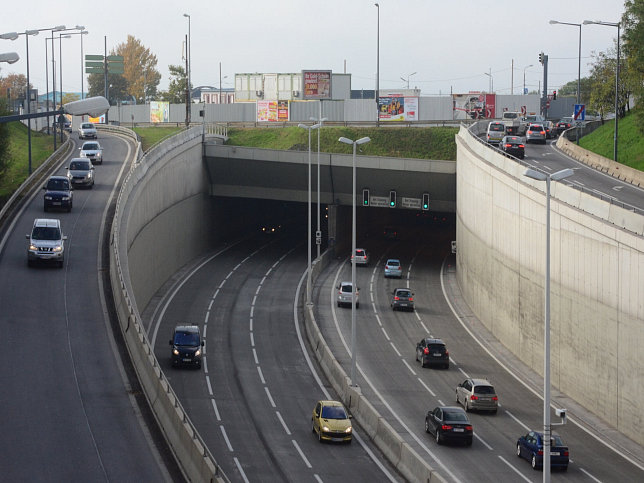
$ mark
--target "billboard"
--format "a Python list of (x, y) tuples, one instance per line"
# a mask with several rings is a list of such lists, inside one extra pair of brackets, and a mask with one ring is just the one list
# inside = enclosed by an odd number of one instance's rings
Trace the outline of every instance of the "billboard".
[(453, 119), (457, 120), (466, 119), (480, 119), (485, 117), (485, 107), (486, 95), (478, 92), (474, 92), (466, 94), (453, 94)]
[(169, 122), (169, 102), (163, 101), (151, 101), (149, 105), (150, 105), (150, 122), (153, 123)]
[(331, 99), (331, 75), (332, 71), (328, 70), (323, 71), (302, 71), (303, 95), (303, 99)]
[(418, 97), (406, 97), (396, 94), (378, 98), (378, 117), (380, 121), (418, 121)]
[(274, 100), (259, 100), (256, 102), (257, 122), (285, 122), (289, 120), (289, 101), (285, 100), (276, 101)]

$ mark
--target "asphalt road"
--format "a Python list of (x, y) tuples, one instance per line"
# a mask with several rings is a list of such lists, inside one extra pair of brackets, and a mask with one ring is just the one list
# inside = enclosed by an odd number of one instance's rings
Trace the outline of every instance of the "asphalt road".
[[(0, 355), (0, 421), (0, 473), (2, 481), (173, 481), (181, 478), (175, 468), (167, 469), (163, 460), (168, 459), (164, 445), (158, 436), (149, 432), (136, 402), (137, 390), (127, 379), (128, 367), (123, 367), (119, 355), (119, 340), (114, 338), (102, 292), (101, 277), (104, 270), (99, 249), (105, 212), (119, 174), (126, 168), (133, 153), (133, 146), (121, 138), (99, 134), (99, 141), (103, 144), (105, 161), (95, 169), (96, 183), (93, 189), (74, 190), (74, 204), (71, 212), (43, 212), (43, 191), (39, 189), (14, 220), (8, 235), (0, 242), (0, 323), (3, 345)], [(67, 238), (66, 258), (62, 269), (51, 266), (27, 267), (27, 242), (25, 235), (30, 233), (34, 218), (59, 218)], [(52, 174), (64, 174), (67, 162)], [(78, 143), (76, 132), (71, 136)]]

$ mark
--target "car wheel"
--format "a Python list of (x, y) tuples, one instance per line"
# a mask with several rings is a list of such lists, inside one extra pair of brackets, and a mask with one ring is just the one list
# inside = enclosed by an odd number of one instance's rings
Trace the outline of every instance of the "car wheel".
[(561, 467), (561, 470), (564, 472), (566, 472), (568, 468), (567, 464), (566, 466)]
[(464, 409), (466, 412), (470, 412), (469, 404), (468, 403), (468, 399), (466, 398), (464, 402)]
[(446, 370), (449, 369), (449, 363), (448, 363), (444, 365), (444, 367)]
[(71, 212), (72, 208), (72, 207), (73, 206), (71, 202), (68, 207), (67, 212)]
[(442, 443), (442, 439), (441, 438), (439, 429), (437, 428), (435, 436), (436, 442), (439, 445), (443, 444)]
[(311, 429), (313, 433), (317, 432), (315, 430), (314, 422), (312, 418), (311, 423)]
[(339, 302), (337, 302), (337, 306), (340, 307), (341, 307), (341, 303)]
[(418, 355), (418, 351), (416, 351), (415, 355), (415, 359), (417, 363), (419, 360)]
[(456, 403), (459, 404), (460, 404), (458, 393), (458, 391), (455, 392)]
[(321, 444), (322, 443), (321, 432), (321, 430), (317, 432), (318, 440)]
[(426, 367), (425, 359), (421, 356), (420, 363), (421, 361), (421, 367), (424, 368)]
[(521, 457), (521, 448), (520, 444), (517, 443), (516, 452), (517, 456), (520, 457)]
[(493, 415), (496, 415), (498, 411), (499, 410), (495, 409), (491, 411), (492, 416)]
[(534, 454), (532, 455), (531, 464), (532, 468), (536, 470), (538, 467), (536, 459), (536, 455)]

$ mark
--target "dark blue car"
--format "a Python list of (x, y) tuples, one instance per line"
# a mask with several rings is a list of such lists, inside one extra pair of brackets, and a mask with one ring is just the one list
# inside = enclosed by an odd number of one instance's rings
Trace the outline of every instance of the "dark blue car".
[[(526, 459), (531, 462), (532, 469), (543, 469), (543, 437), (542, 433), (531, 431), (524, 436), (519, 437), (517, 444), (517, 456)], [(563, 442), (560, 436), (553, 434), (551, 437), (551, 468), (559, 468), (564, 471), (567, 470), (569, 461), (569, 451), (567, 446)]]
[(71, 211), (73, 204), (73, 192), (71, 184), (69, 180), (66, 176), (52, 176), (43, 188), (45, 190), (44, 199), (44, 210), (46, 213), (49, 209), (56, 208), (66, 210), (67, 212)]

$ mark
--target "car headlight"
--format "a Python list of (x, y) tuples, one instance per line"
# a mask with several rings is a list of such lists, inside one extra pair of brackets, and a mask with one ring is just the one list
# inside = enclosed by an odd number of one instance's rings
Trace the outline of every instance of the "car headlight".
[(179, 353), (178, 349), (174, 348), (173, 350), (173, 354), (177, 356), (179, 355)]
[(48, 195), (45, 195), (44, 199), (47, 200), (52, 200), (52, 196)]
[(38, 247), (33, 244), (30, 244), (29, 246), (29, 250), (33, 251), (37, 251)]
[(324, 425), (323, 427), (322, 425), (322, 431), (326, 432), (330, 432), (330, 428), (328, 426)]
[(62, 250), (62, 246), (58, 245), (57, 247), (56, 245), (53, 249), (54, 252), (61, 252)]
[(195, 353), (195, 356), (199, 356), (201, 355), (201, 351), (199, 350), (198, 349)]
[(349, 427), (345, 430), (345, 433), (350, 433), (352, 432), (352, 428), (351, 426)]
[(68, 201), (70, 199), (69, 196), (63, 196), (62, 199), (64, 201)]

